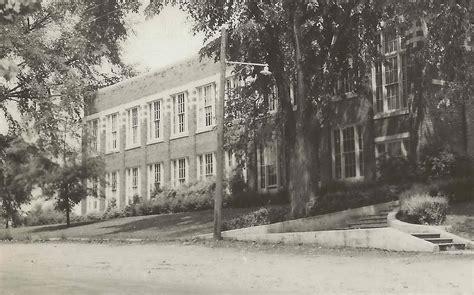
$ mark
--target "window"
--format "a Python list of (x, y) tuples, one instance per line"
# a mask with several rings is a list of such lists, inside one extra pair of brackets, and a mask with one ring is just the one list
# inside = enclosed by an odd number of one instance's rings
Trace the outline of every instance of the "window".
[(186, 99), (185, 94), (184, 92), (174, 96), (173, 101), (173, 124), (172, 131), (173, 129), (173, 134), (181, 134), (187, 131), (186, 107)]
[(336, 179), (341, 179), (363, 177), (364, 173), (363, 139), (363, 131), (361, 126), (349, 126), (347, 127), (333, 130), (332, 134), (333, 150), (333, 177)]
[(352, 70), (347, 70), (337, 82), (337, 86), (336, 93), (341, 95), (344, 94), (349, 93), (354, 91), (354, 86), (353, 77), (351, 71)]
[(177, 185), (185, 184), (187, 181), (187, 159), (185, 158), (180, 158), (182, 159), (173, 160), (172, 163), (172, 182), (174, 186), (179, 186)]
[(99, 119), (97, 119), (89, 121), (89, 148), (92, 153), (98, 153), (99, 151)]
[(199, 155), (198, 158), (198, 164), (197, 162), (198, 171), (197, 175), (200, 180), (211, 177), (211, 176), (215, 175), (215, 157), (214, 153), (206, 153), (208, 154)]
[(113, 113), (115, 114), (108, 115), (107, 118), (107, 132), (106, 139), (107, 145), (106, 145), (108, 153), (109, 152), (117, 151), (119, 150), (118, 139), (119, 141), (118, 128), (118, 113)]
[(278, 93), (276, 85), (271, 88), (271, 91), (268, 97), (268, 108), (269, 112), (273, 112), (277, 111), (278, 105)]
[(408, 138), (405, 138), (401, 139), (397, 139), (380, 142), (377, 142), (377, 138), (376, 141), (376, 158), (378, 158), (382, 156), (393, 157), (406, 157), (409, 153), (409, 140)]
[(160, 188), (162, 181), (162, 167), (161, 163), (156, 163), (148, 166), (148, 181), (149, 191), (148, 189), (149, 198), (151, 197), (153, 192), (157, 189)]
[(264, 147), (262, 145), (259, 149), (258, 162), (259, 160), (259, 167), (260, 189), (268, 189), (277, 187), (278, 182), (277, 167), (277, 151), (275, 145), (269, 145)]
[(197, 107), (197, 129), (203, 130), (208, 130), (210, 127), (215, 125), (215, 111), (216, 95), (216, 91), (215, 84), (210, 84), (199, 88), (198, 91), (199, 95)]
[[(106, 208), (113, 198), (114, 199), (118, 202), (118, 200), (119, 202), (118, 185), (118, 171), (113, 171), (115, 172), (107, 173), (106, 178), (107, 182), (106, 199), (105, 198), (106, 204)], [(117, 202), (117, 207), (118, 205), (118, 203)]]
[(403, 46), (401, 46), (402, 38), (393, 31), (381, 35), (385, 60), (382, 62), (376, 62), (374, 68), (373, 74), (374, 84), (374, 100), (377, 113), (390, 112), (406, 108), (407, 106), (407, 94), (408, 90), (407, 83), (406, 58), (405, 50)]
[(128, 119), (128, 126), (127, 143), (129, 147), (132, 147), (140, 145), (139, 121), (139, 116), (138, 107), (133, 107), (135, 108), (130, 109), (127, 111)]
[(133, 168), (128, 168), (126, 172), (126, 182), (127, 190), (126, 201), (126, 205), (132, 204), (136, 196), (139, 196), (139, 169), (140, 168), (137, 167)]
[(161, 115), (161, 101), (155, 101), (149, 104), (149, 135), (148, 137), (150, 141), (154, 141), (158, 140), (162, 138)]
[(90, 211), (95, 211), (99, 210), (99, 202), (100, 192), (99, 179), (96, 177), (87, 180), (87, 186), (89, 190), (89, 195), (87, 198), (87, 210)]

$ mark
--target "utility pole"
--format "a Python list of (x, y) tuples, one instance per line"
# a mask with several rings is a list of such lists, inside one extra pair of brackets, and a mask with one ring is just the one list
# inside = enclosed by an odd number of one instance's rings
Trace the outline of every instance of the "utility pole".
[(217, 240), (221, 240), (222, 212), (223, 188), (224, 164), (224, 152), (223, 148), (224, 144), (224, 105), (226, 77), (226, 44), (227, 34), (226, 27), (224, 24), (221, 29), (221, 39), (220, 62), (220, 79), (219, 92), (216, 109), (217, 137), (216, 167), (216, 190), (214, 206), (214, 230), (213, 237)]

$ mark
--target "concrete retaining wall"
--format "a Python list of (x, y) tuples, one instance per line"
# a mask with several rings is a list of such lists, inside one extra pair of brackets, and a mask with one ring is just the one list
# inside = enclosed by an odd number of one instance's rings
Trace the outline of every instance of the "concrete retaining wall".
[(344, 230), (305, 232), (282, 233), (260, 234), (233, 234), (227, 233), (226, 238), (241, 241), (250, 241), (276, 243), (295, 244), (315, 244), (330, 247), (372, 248), (395, 251), (409, 251), (434, 252), (439, 251), (439, 246), (397, 230), (393, 228), (378, 228), (376, 229), (364, 229)]
[(446, 227), (442, 226), (433, 226), (413, 224), (404, 222), (396, 219), (396, 215), (397, 211), (389, 212), (387, 219), (389, 226), (400, 231), (407, 233), (431, 233), (440, 234), (440, 238), (447, 238), (452, 239), (454, 243), (462, 243), (466, 244), (466, 248), (470, 249), (474, 249), (474, 242), (470, 240), (466, 239), (450, 233), (446, 231)]
[(223, 237), (236, 235), (237, 234), (261, 234), (274, 233), (297, 232), (320, 231), (331, 230), (346, 227), (348, 223), (355, 221), (358, 217), (374, 214), (393, 205), (399, 205), (398, 201), (384, 203), (373, 205), (327, 214), (306, 218), (287, 221), (266, 225), (226, 231), (222, 233)]

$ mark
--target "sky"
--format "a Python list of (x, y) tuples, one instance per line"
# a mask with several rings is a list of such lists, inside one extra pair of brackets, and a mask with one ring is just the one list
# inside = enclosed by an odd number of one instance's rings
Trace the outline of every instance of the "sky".
[(192, 22), (186, 18), (186, 14), (175, 7), (168, 6), (157, 16), (146, 21), (143, 15), (134, 15), (129, 19), (133, 24), (133, 29), (134, 33), (130, 34), (129, 38), (123, 45), (123, 60), (128, 64), (135, 65), (139, 71), (143, 71), (147, 69), (154, 69), (163, 67), (184, 59), (197, 53), (203, 44), (203, 35), (193, 35), (191, 31), (192, 26)]
[[(198, 53), (199, 49), (203, 46), (203, 35), (193, 35), (192, 30), (192, 24), (191, 20), (187, 20), (186, 14), (177, 7), (166, 6), (159, 15), (147, 20), (143, 14), (134, 14), (129, 16), (128, 19), (132, 29), (127, 40), (122, 45), (123, 52), (122, 55), (123, 61), (127, 64), (132, 65), (141, 73), (170, 65)], [(0, 112), (0, 134), (6, 134), (8, 130), (7, 123)], [(16, 118), (20, 118), (14, 108), (9, 108)]]

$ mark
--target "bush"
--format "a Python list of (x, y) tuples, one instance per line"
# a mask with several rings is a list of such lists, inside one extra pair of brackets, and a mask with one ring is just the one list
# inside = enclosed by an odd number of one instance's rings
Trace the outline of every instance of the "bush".
[(43, 208), (43, 204), (37, 203), (26, 215), (24, 221), (25, 225), (29, 226), (44, 225), (55, 224), (66, 223), (66, 218), (64, 214), (55, 210), (54, 210), (52, 206), (44, 207)]
[(346, 184), (339, 186), (334, 183), (330, 183), (322, 187), (320, 195), (317, 199), (310, 201), (307, 205), (307, 215), (310, 216), (325, 214), (355, 208), (396, 200), (398, 199), (398, 194), (402, 191), (405, 186), (384, 185), (374, 182), (366, 182), (368, 183)]
[(418, 164), (420, 174), (426, 179), (445, 177), (464, 177), (471, 176), (473, 172), (472, 169), (472, 159), (467, 155), (455, 152), (450, 149), (439, 142), (431, 143), (423, 147), (420, 152), (420, 158)]
[(121, 211), (119, 210), (117, 206), (117, 202), (115, 198), (112, 198), (108, 203), (108, 204), (102, 216), (102, 220), (106, 220), (119, 217), (121, 215)]
[(380, 181), (387, 183), (393, 184), (397, 184), (409, 182), (412, 182), (417, 179), (416, 166), (413, 161), (405, 157), (381, 157), (378, 161), (378, 166), (380, 174)]
[(433, 196), (441, 194), (449, 198), (450, 202), (455, 203), (470, 201), (474, 201), (474, 177), (465, 177), (463, 178), (454, 178), (448, 179), (438, 180), (430, 184), (428, 188), (428, 192)]
[(284, 221), (289, 219), (289, 208), (285, 206), (286, 207), (279, 207), (261, 208), (258, 210), (232, 219), (223, 223), (222, 228), (224, 230), (229, 230), (241, 228), (250, 227), (268, 224)]
[(445, 221), (448, 208), (448, 199), (441, 195), (434, 197), (426, 193), (422, 193), (413, 195), (403, 200), (401, 204), (401, 209), (397, 217), (402, 220), (410, 223), (421, 224), (438, 225)]

